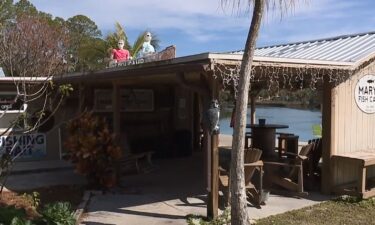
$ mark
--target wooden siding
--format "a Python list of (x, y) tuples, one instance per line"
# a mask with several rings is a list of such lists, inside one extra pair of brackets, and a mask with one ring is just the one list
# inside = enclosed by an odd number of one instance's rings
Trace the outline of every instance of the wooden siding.
[[(373, 63), (361, 70), (345, 82), (335, 87), (332, 92), (332, 118), (331, 122), (332, 126), (332, 154), (346, 153), (360, 151), (375, 151), (375, 133), (374, 129), (375, 125), (375, 114), (366, 114), (359, 109), (355, 101), (354, 94), (355, 87), (359, 79), (365, 75), (371, 74), (375, 74), (375, 64)], [(333, 184), (335, 185), (348, 183), (356, 180), (358, 176), (358, 169), (352, 165), (341, 162), (337, 162), (332, 169), (334, 180)], [(371, 168), (368, 173), (368, 177), (372, 177), (375, 176), (375, 168)]]

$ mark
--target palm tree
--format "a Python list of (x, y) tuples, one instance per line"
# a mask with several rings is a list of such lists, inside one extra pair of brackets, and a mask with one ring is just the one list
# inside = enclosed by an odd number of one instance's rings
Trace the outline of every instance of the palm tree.
[[(120, 23), (116, 22), (115, 27), (116, 31), (115, 32), (108, 35), (106, 39), (108, 43), (111, 48), (115, 48), (117, 46), (118, 40), (124, 40), (125, 45), (124, 46), (125, 49), (129, 50), (130, 53), (133, 58), (135, 57), (142, 47), (142, 45), (144, 41), (144, 36), (148, 31), (146, 30), (140, 33), (132, 46), (129, 41), (126, 33), (124, 28)], [(159, 45), (160, 41), (155, 33), (151, 32), (152, 38), (151, 43), (156, 50), (160, 47)]]
[[(244, 146), (244, 140), (246, 125), (246, 117), (248, 101), (248, 95), (250, 88), (250, 78), (256, 42), (265, 8), (274, 7), (272, 8), (280, 7), (280, 12), (293, 8), (294, 4), (297, 0), (245, 0), (249, 7), (253, 9), (253, 14), (246, 42), (239, 76), (239, 80), (237, 90), (238, 90), (236, 102), (236, 107), (234, 129), (232, 144), (231, 167), (230, 171), (231, 171), (231, 223), (233, 225), (242, 225), (249, 224), (249, 217), (246, 210), (247, 204), (246, 197), (244, 173)], [(241, 8), (243, 0), (220, 0), (225, 5), (231, 2), (233, 8)]]

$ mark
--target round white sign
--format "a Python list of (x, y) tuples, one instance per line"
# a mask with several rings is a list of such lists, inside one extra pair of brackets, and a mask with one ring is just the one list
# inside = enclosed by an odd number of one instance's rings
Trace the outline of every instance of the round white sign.
[(375, 76), (373, 75), (366, 75), (361, 78), (357, 83), (356, 87), (355, 88), (355, 100), (357, 104), (357, 105), (363, 112), (371, 114), (371, 113), (375, 113)]

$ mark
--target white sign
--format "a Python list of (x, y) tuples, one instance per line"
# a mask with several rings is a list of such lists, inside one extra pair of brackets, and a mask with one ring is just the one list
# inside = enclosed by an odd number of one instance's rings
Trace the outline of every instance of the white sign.
[(2, 136), (0, 138), (0, 156), (6, 152), (10, 152), (13, 147), (18, 141), (18, 145), (14, 149), (11, 154), (13, 158), (22, 152), (22, 155), (19, 156), (19, 158), (28, 159), (45, 157), (46, 153), (46, 138), (45, 134), (39, 133), (33, 134), (16, 135)]
[(355, 100), (358, 106), (363, 112), (371, 114), (371, 113), (375, 113), (375, 76), (373, 75), (366, 75), (361, 78), (358, 82), (355, 88)]

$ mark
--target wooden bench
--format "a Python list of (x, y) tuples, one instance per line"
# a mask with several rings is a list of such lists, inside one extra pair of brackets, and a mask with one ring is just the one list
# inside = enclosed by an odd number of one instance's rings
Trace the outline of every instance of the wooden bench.
[(363, 198), (367, 198), (375, 196), (375, 188), (371, 188), (366, 191), (367, 178), (366, 176), (368, 167), (375, 165), (375, 152), (363, 151), (356, 151), (358, 152), (343, 153), (331, 156), (334, 164), (338, 162), (346, 163), (352, 165), (358, 168), (358, 179), (356, 183), (353, 183), (341, 185), (334, 188), (334, 192), (338, 194), (344, 194), (355, 195)]
[(135, 168), (138, 174), (139, 173), (144, 172), (144, 169), (140, 167), (140, 161), (142, 160), (146, 160), (148, 167), (152, 167), (153, 165), (151, 159), (154, 152), (152, 151), (147, 151), (149, 152), (144, 152), (140, 153), (125, 155), (121, 161), (120, 159), (121, 168), (122, 172), (125, 168)]

